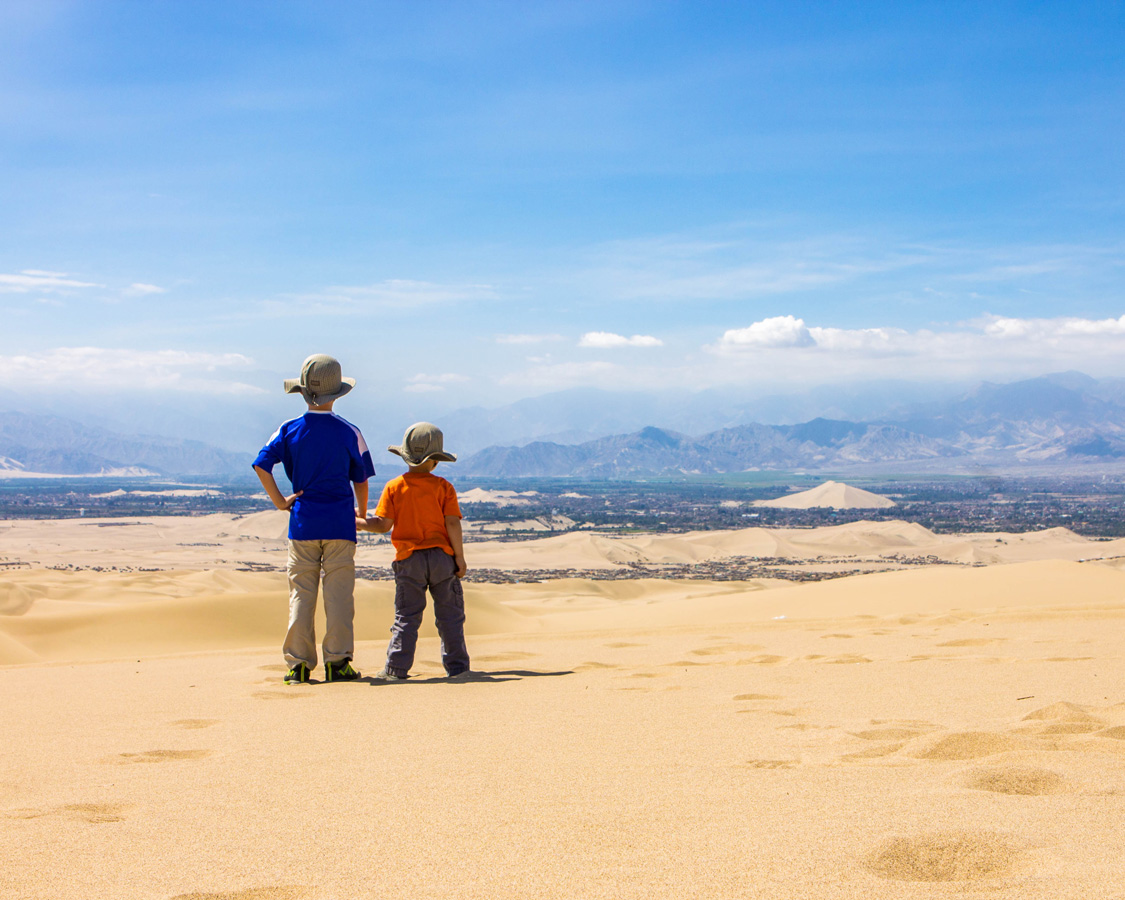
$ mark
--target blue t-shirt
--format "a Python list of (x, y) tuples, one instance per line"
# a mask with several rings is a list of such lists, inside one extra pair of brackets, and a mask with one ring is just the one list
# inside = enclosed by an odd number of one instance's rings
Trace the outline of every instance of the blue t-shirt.
[(342, 539), (356, 541), (355, 504), (352, 483), (362, 483), (375, 474), (370, 452), (359, 429), (333, 412), (310, 410), (300, 417), (284, 423), (261, 450), (253, 465), (269, 471), (280, 461), (295, 492), (303, 492), (291, 508), (289, 535), (290, 540), (321, 540)]

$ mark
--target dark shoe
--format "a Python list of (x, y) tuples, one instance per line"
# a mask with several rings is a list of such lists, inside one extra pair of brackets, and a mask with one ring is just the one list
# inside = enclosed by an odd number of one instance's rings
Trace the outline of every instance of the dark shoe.
[(447, 679), (452, 680), (465, 681), (470, 680), (473, 674), (469, 668), (458, 672), (450, 673), (447, 674)]
[(345, 659), (335, 663), (326, 662), (325, 667), (325, 682), (348, 681), (353, 681), (358, 680), (361, 676), (359, 672), (352, 667), (350, 659)]
[(290, 669), (283, 679), (286, 684), (305, 684), (309, 683), (311, 673), (309, 667), (303, 662), (297, 664)]
[(408, 674), (400, 674), (400, 670), (395, 670), (388, 668), (383, 669), (373, 677), (377, 680), (393, 682), (399, 682), (407, 680)]

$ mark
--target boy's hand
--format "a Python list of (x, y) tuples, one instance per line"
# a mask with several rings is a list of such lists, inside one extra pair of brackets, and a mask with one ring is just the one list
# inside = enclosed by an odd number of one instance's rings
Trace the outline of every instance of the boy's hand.
[(456, 573), (455, 573), (458, 578), (463, 578), (467, 572), (467, 566), (466, 561), (463, 555), (455, 555)]
[(297, 499), (303, 494), (303, 491), (299, 491), (286, 497), (279, 498), (282, 502), (279, 503), (277, 499), (274, 500), (275, 506), (280, 510), (289, 511)]

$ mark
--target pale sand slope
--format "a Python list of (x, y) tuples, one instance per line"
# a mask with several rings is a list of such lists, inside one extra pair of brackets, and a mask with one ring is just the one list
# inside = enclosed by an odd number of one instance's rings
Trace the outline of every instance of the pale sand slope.
[[(632, 628), (474, 637), (474, 662), (489, 675), (462, 685), (436, 679), (435, 641), (423, 642), (417, 679), (402, 685), (346, 684), (283, 688), (275, 649), (112, 663), (15, 667), (4, 670), (0, 807), (7, 835), (0, 852), (0, 896), (7, 898), (538, 898), (808, 897), (825, 898), (1105, 898), (1121, 896), (1125, 733), (1120, 636), (1122, 610), (1059, 605), (987, 614), (928, 612), (915, 600), (904, 615), (645, 629), (651, 609), (640, 607)], [(361, 646), (360, 666), (376, 665), (382, 644)], [(812, 601), (831, 583), (792, 589)], [(951, 572), (972, 579), (992, 571)]]
[[(997, 548), (1030, 561), (982, 568), (927, 567), (803, 585), (569, 579), (536, 584), (466, 587), (475, 679), (458, 684), (439, 678), (436, 639), (425, 638), (410, 683), (283, 686), (278, 646), (286, 617), (283, 574), (238, 571), (80, 572), (22, 568), (0, 574), (0, 661), (6, 696), (0, 707), (1, 898), (441, 898), (1117, 898), (1125, 875), (1125, 668), (1121, 646), (1125, 575), (1107, 563), (1073, 561), (1110, 546), (1062, 533), (1003, 537)], [(899, 552), (937, 539), (915, 525), (885, 524), (773, 534), (772, 540), (808, 554)], [(380, 666), (391, 603), (391, 585), (363, 583), (357, 601), (357, 666), (370, 673)], [(608, 543), (665, 558), (741, 552), (770, 536), (752, 531)], [(206, 532), (197, 520), (159, 523), (166, 540)], [(73, 533), (114, 538), (157, 526), (143, 524)], [(968, 535), (957, 552), (983, 552), (989, 541)], [(498, 548), (517, 561), (539, 548), (508, 544)], [(65, 547), (69, 522), (40, 531)], [(164, 553), (156, 540), (134, 553)]]
[(778, 508), (803, 509), (821, 508), (854, 509), (889, 508), (897, 505), (889, 498), (842, 483), (827, 481), (817, 487), (771, 500), (755, 501), (754, 506)]

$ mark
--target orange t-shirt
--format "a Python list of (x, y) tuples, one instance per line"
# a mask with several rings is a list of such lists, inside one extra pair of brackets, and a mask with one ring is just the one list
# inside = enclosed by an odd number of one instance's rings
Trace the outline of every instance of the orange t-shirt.
[(396, 552), (395, 561), (407, 558), (416, 550), (438, 547), (450, 555), (455, 555), (445, 525), (445, 516), (461, 516), (455, 488), (446, 480), (431, 473), (408, 472), (386, 483), (375, 511), (376, 516), (394, 519), (391, 540)]

